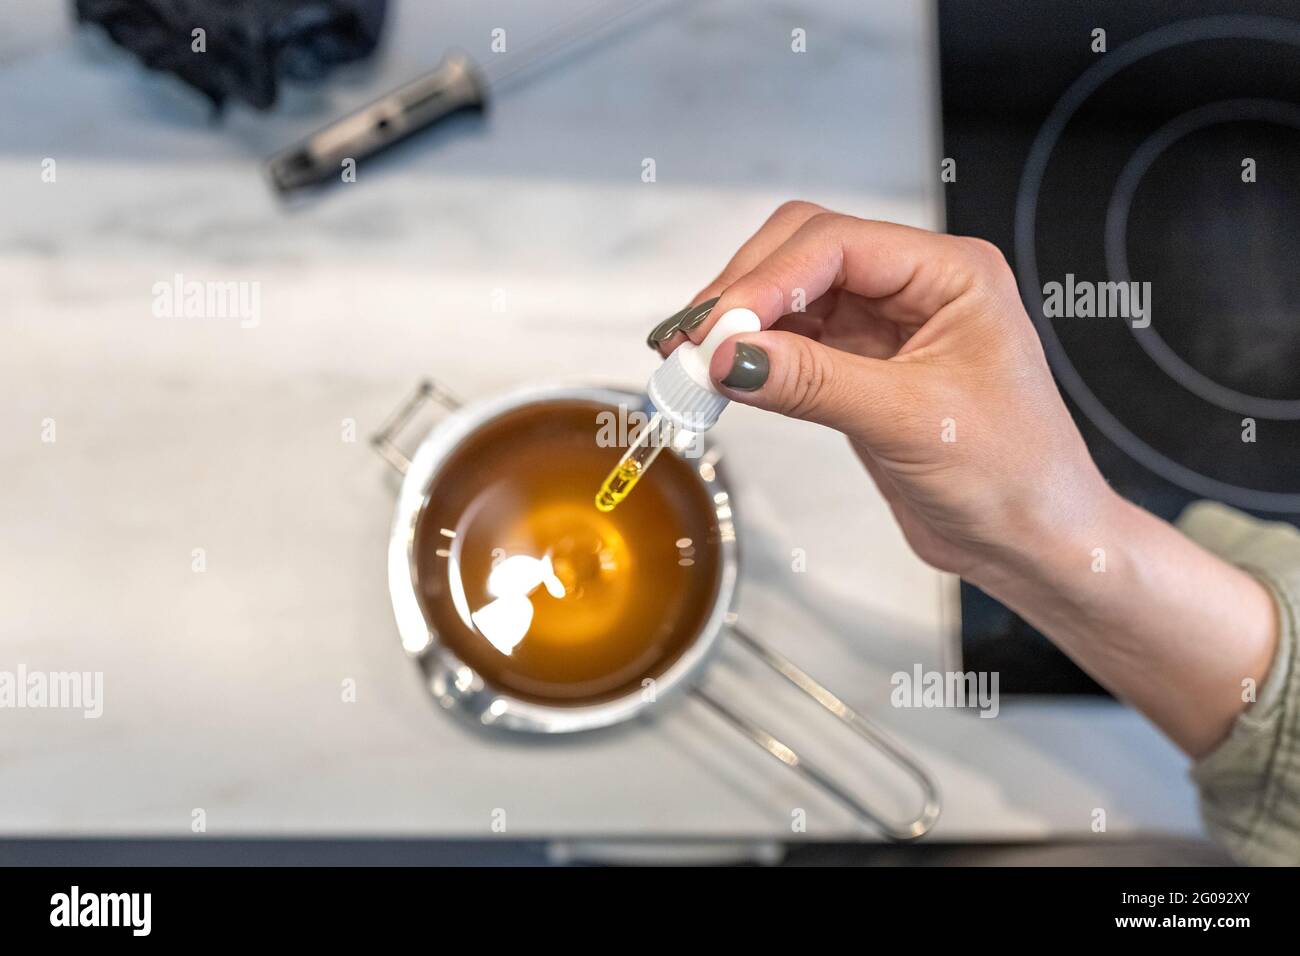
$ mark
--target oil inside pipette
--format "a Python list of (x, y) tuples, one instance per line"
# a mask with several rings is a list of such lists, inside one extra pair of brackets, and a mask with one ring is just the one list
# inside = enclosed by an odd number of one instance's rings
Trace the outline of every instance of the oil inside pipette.
[(663, 448), (672, 443), (677, 433), (673, 424), (656, 412), (640, 431), (635, 439), (606, 478), (595, 498), (595, 507), (602, 512), (610, 512), (629, 495)]
[(638, 462), (632, 461), (625, 462), (620, 461), (606, 478), (595, 500), (596, 508), (602, 512), (610, 512), (630, 493), (644, 472), (643, 468)]

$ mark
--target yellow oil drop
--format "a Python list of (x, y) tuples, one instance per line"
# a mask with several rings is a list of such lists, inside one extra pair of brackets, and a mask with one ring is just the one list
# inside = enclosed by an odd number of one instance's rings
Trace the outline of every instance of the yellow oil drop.
[(645, 471), (640, 462), (633, 460), (626, 460), (620, 462), (610, 473), (605, 480), (595, 498), (595, 507), (602, 512), (610, 512), (629, 495)]

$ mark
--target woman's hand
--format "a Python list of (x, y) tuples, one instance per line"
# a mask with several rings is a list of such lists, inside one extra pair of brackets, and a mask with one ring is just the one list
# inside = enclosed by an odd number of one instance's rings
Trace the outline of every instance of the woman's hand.
[[(757, 312), (766, 331), (736, 337), (717, 351), (710, 373), (732, 400), (826, 425), (845, 433), (891, 507), (912, 548), (928, 563), (982, 584), (988, 574), (1046, 534), (1058, 538), (1090, 526), (1110, 492), (1092, 462), (1052, 380), (1035, 331), (1020, 302), (1012, 274), (997, 248), (985, 242), (834, 214), (809, 202), (782, 205), (695, 301), (720, 296), (709, 320), (733, 307), (745, 306)], [(665, 353), (689, 337), (701, 342), (712, 320), (663, 339)]]
[(764, 331), (735, 336), (716, 351), (710, 374), (732, 400), (833, 427), (847, 435), (921, 559), (959, 574), (1016, 609), (1111, 691), (1129, 700), (1192, 755), (1204, 754), (1223, 738), (1244, 706), (1246, 681), (1262, 686), (1278, 642), (1277, 610), (1269, 591), (1252, 576), (1208, 553), (1157, 518), (1116, 496), (1100, 476), (1058, 393), (1009, 268), (996, 248), (985, 242), (834, 214), (806, 202), (782, 205), (695, 301), (720, 297), (710, 312), (690, 309), (655, 328), (651, 342), (666, 353), (687, 339), (701, 342), (715, 318), (734, 306), (757, 312)]

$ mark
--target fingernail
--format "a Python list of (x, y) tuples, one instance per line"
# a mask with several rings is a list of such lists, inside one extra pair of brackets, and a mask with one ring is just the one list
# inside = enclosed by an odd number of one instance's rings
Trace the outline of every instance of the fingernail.
[(682, 315), (680, 325), (681, 331), (689, 331), (699, 326), (708, 316), (720, 298), (715, 297), (701, 303), (694, 307), (689, 309)]
[(669, 318), (661, 322), (653, 328), (646, 340), (647, 346), (654, 350), (658, 350), (660, 345), (674, 334), (680, 327), (681, 320), (689, 310), (689, 308), (680, 311)]
[(741, 342), (736, 345), (731, 369), (722, 381), (723, 385), (740, 391), (753, 391), (761, 387), (767, 381), (770, 366), (767, 353), (759, 347), (749, 343)]

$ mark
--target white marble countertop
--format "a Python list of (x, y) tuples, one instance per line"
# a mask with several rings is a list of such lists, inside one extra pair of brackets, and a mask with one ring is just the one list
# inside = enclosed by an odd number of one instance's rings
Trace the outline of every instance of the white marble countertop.
[[(501, 100), (486, 121), (405, 149), (312, 203), (286, 210), (260, 181), (259, 159), (329, 117), (431, 66), (450, 44), (485, 58), (489, 29), (502, 24), (519, 38), (538, 28), (540, 4), (399, 2), (382, 56), (312, 95), (294, 93), (273, 119), (236, 109), (218, 126), (192, 97), (114, 51), (24, 7), (0, 45), (0, 473), (0, 669), (103, 671), (103, 717), (62, 710), (0, 710), (0, 834), (187, 834), (200, 807), (210, 833), (492, 835), (493, 811), (506, 810), (507, 836), (790, 837), (792, 809), (806, 810), (808, 838), (868, 836), (850, 817), (688, 699), (632, 726), (570, 739), (487, 736), (435, 708), (397, 642), (383, 564), (395, 484), (364, 439), (418, 378), (433, 375), (470, 400), (525, 382), (562, 378), (641, 384), (655, 361), (640, 343), (650, 326), (687, 300), (780, 200), (801, 196), (862, 215), (936, 225), (933, 95), (927, 7), (909, 2), (693, 3)], [(1199, 831), (1184, 759), (1137, 716), (1112, 702), (1004, 700), (996, 720), (946, 710), (894, 710), (887, 702), (892, 671), (943, 667), (953, 583), (918, 563), (838, 435), (737, 407), (718, 426), (736, 488), (743, 546), (741, 617), (913, 748), (939, 779), (947, 803), (937, 839), (1090, 837), (1094, 808), (1106, 809), (1109, 834)], [(708, 680), (878, 799), (903, 809), (907, 791), (734, 648), (719, 660)], [(156, 318), (150, 290), (179, 273), (194, 279), (260, 283), (260, 321)], [(792, 28), (807, 29), (809, 53), (789, 52)], [(791, 572), (791, 549), (805, 549), (809, 573)], [(657, 182), (641, 182), (642, 158), (656, 159)], [(45, 157), (56, 159), (56, 183), (40, 180)], [(342, 441), (343, 420), (356, 420), (358, 441)], [(344, 680), (356, 681), (357, 701), (341, 700)], [(41, 440), (45, 419), (55, 421), (57, 441)], [(192, 571), (194, 548), (205, 552), (206, 571)]]

